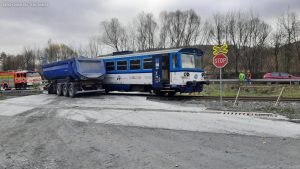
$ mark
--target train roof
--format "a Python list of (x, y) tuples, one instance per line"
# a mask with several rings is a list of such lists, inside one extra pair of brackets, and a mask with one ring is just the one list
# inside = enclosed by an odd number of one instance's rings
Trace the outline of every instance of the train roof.
[(202, 56), (204, 53), (201, 49), (197, 48), (178, 48), (174, 49), (161, 50), (145, 52), (140, 52), (129, 54), (111, 55), (103, 56), (99, 56), (99, 58), (107, 59), (114, 58), (126, 57), (143, 56), (152, 55), (161, 54), (174, 53), (178, 52), (185, 53), (193, 53), (197, 55), (198, 56)]

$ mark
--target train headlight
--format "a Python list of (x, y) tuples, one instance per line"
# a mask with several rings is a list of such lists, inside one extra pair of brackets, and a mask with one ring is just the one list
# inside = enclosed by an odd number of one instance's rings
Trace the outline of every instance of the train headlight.
[(184, 76), (189, 77), (190, 75), (190, 73), (188, 72), (184, 72)]
[(198, 79), (198, 74), (195, 74), (194, 77), (194, 79)]

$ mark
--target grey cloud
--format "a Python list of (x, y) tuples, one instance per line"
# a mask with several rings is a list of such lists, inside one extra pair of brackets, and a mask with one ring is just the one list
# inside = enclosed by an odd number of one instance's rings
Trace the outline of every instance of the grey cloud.
[[(213, 13), (220, 12), (221, 13), (234, 10), (252, 10), (268, 21), (280, 16), (288, 7), (299, 14), (300, 8), (300, 0), (209, 0), (145, 0), (132, 0), (128, 1), (122, 0), (66, 0), (62, 1), (56, 0), (36, 0), (32, 2), (47, 2), (49, 7), (31, 8), (5, 8), (0, 5), (0, 52), (5, 51), (9, 53), (14, 54), (21, 52), (23, 46), (28, 46), (37, 44), (41, 46), (46, 44), (48, 39), (51, 38), (56, 42), (62, 42), (68, 44), (83, 44), (87, 43), (89, 38), (94, 35), (99, 34), (99, 23), (104, 20), (109, 19), (113, 17), (117, 17), (125, 24), (133, 19), (139, 13), (143, 11), (154, 13), (157, 17), (162, 10), (167, 10), (169, 11), (178, 9), (182, 10), (193, 9), (204, 18), (210, 17)], [(19, 1), (12, 0), (0, 0), (1, 4), (5, 2), (31, 2), (28, 0)]]

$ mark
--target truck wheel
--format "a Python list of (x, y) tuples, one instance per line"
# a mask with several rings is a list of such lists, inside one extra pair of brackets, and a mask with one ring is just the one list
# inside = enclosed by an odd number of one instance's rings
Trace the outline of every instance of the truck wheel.
[(55, 93), (54, 89), (53, 84), (49, 84), (47, 87), (47, 90), (48, 94), (55, 94)]
[(76, 93), (76, 88), (74, 84), (71, 84), (69, 87), (69, 96), (73, 98), (75, 97)]
[(58, 83), (56, 93), (58, 96), (62, 96), (62, 86), (63, 85), (59, 84)]
[(63, 87), (63, 95), (66, 97), (70, 96), (69, 95), (68, 88), (68, 84), (64, 84)]

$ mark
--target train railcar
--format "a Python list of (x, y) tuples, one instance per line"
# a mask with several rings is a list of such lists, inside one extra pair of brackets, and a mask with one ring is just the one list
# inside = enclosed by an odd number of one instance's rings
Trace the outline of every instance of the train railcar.
[(153, 92), (158, 95), (164, 95), (168, 94), (170, 96), (174, 95), (178, 92), (182, 93), (201, 92), (203, 89), (203, 85), (209, 82), (205, 79), (204, 70), (199, 66), (203, 55), (203, 51), (197, 48), (182, 48), (178, 49), (164, 50), (140, 53), (124, 52), (119, 52), (109, 56), (101, 57), (104, 61), (106, 69), (106, 73), (104, 83), (105, 92), (114, 91), (134, 91)]
[(39, 73), (32, 71), (9, 71), (7, 72), (0, 72), (0, 83), (1, 87), (3, 90), (18, 89), (26, 89), (35, 85), (38, 85), (42, 83), (42, 79)]

